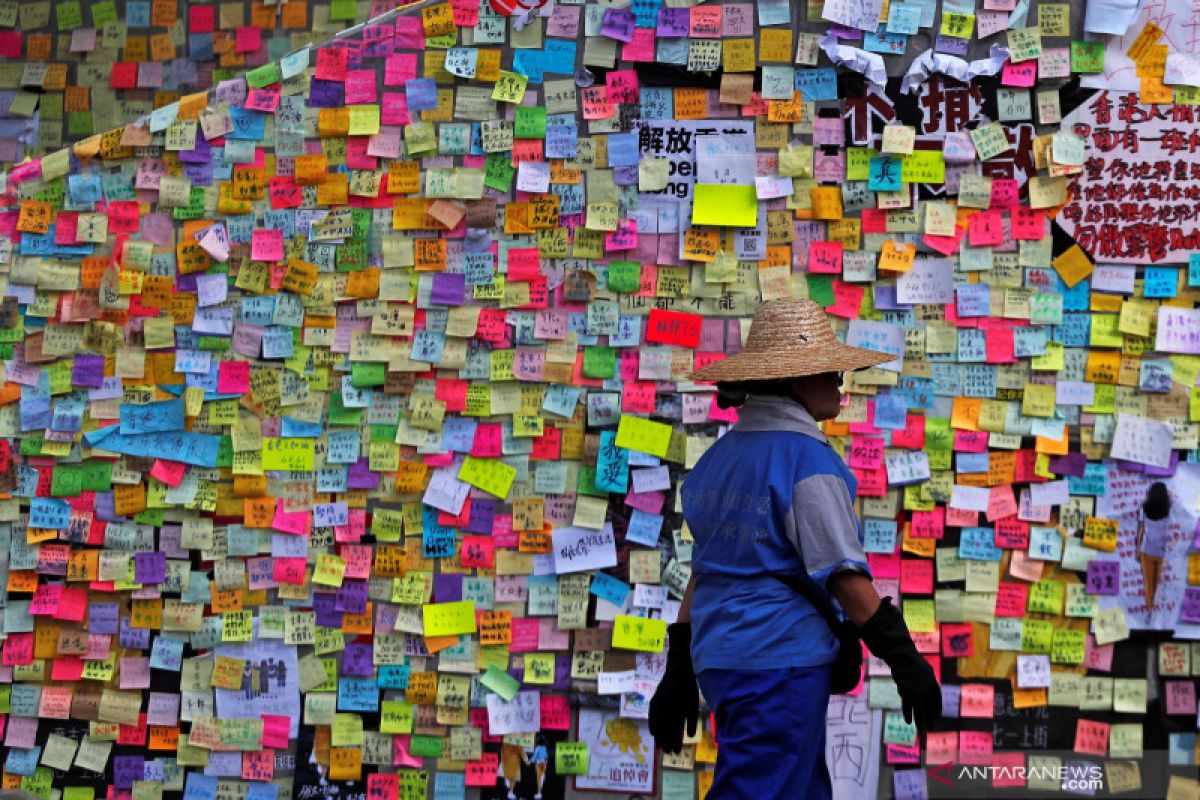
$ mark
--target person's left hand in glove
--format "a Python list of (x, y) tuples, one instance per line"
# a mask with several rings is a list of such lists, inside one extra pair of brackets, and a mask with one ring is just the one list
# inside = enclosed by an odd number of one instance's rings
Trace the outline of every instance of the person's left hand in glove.
[(666, 753), (678, 753), (682, 750), (685, 724), (689, 738), (696, 734), (699, 717), (699, 692), (691, 657), (691, 627), (689, 622), (676, 622), (668, 627), (669, 646), (666, 670), (649, 705), (649, 730), (659, 747)]
[(874, 655), (888, 664), (902, 701), (902, 711), (907, 723), (916, 722), (918, 734), (923, 737), (942, 715), (941, 689), (931, 665), (916, 649), (902, 614), (891, 602), (891, 598), (879, 598), (870, 579), (861, 573), (847, 571), (837, 573), (829, 579), (829, 588), (859, 631), (860, 637)]

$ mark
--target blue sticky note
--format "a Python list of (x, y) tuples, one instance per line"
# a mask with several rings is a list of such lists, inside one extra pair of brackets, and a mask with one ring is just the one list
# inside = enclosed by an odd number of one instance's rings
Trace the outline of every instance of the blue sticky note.
[(145, 0), (130, 0), (126, 4), (126, 23), (129, 28), (147, 28), (151, 26), (151, 4)]
[(184, 401), (179, 399), (139, 404), (122, 403), (119, 410), (120, 424), (120, 432), (124, 434), (134, 434), (183, 430), (185, 426), (185, 414)]
[(377, 712), (379, 708), (379, 688), (377, 682), (373, 679), (340, 677), (338, 684), (338, 694), (337, 705), (340, 710), (350, 711)]
[(592, 579), (589, 592), (619, 607), (623, 606), (631, 589), (628, 584), (604, 572), (597, 572)]
[(247, 800), (278, 800), (279, 792), (279, 784), (271, 782), (252, 781), (247, 784)]
[(902, 396), (890, 394), (876, 396), (873, 421), (876, 427), (895, 430), (905, 428), (907, 424), (908, 403)]
[(540, 51), (525, 49), (519, 49), (514, 52), (513, 61), (513, 72), (524, 75), (528, 78), (529, 83), (538, 84), (542, 83), (544, 79), (544, 62), (543, 55)]
[(405, 91), (409, 111), (428, 110), (437, 109), (437, 90), (435, 78), (417, 78), (405, 81)]
[(43, 497), (36, 497), (31, 499), (31, 504), (28, 523), (31, 528), (63, 530), (69, 528), (70, 518), (70, 506), (66, 501)]
[(630, 132), (631, 133), (611, 134), (608, 138), (608, 161), (611, 166), (632, 166), (637, 165), (639, 159), (638, 142), (638, 133)]
[(807, 69), (797, 69), (795, 75), (795, 89), (800, 90), (804, 101), (838, 100), (836, 72), (833, 68), (809, 68)]
[(899, 160), (888, 157), (875, 157), (870, 159), (868, 188), (872, 191), (894, 192), (901, 190), (901, 164)]
[(1173, 267), (1146, 267), (1144, 275), (1144, 296), (1148, 298), (1172, 298), (1176, 296), (1178, 281), (1178, 270)]
[(407, 689), (409, 683), (410, 669), (409, 665), (380, 665), (378, 671), (378, 678), (379, 686), (384, 689), (397, 689), (402, 690)]
[(234, 131), (226, 134), (226, 138), (243, 140), (256, 141), (262, 140), (265, 135), (265, 124), (266, 114), (238, 107), (229, 108)]
[(988, 561), (999, 561), (1001, 557), (1001, 550), (995, 545), (993, 529), (984, 527), (967, 527), (961, 529), (959, 548), (959, 558), (966, 559)]
[(218, 777), (205, 775), (195, 772), (187, 772), (184, 796), (184, 800), (215, 800), (218, 782)]
[(897, 533), (897, 525), (895, 521), (890, 519), (866, 518), (864, 522), (864, 551), (870, 553), (890, 554), (895, 552)]
[(435, 773), (434, 800), (463, 800), (465, 796), (465, 772), (460, 772), (439, 771)]
[(565, 75), (573, 75), (577, 49), (576, 42), (557, 39), (546, 39), (543, 46), (541, 68), (546, 73)]
[(600, 438), (600, 445), (595, 476), (595, 488), (605, 491), (623, 493), (628, 490), (629, 467), (627, 450), (615, 446), (616, 430), (601, 431)]
[(625, 540), (650, 547), (655, 547), (660, 537), (663, 523), (662, 516), (635, 509), (632, 511), (626, 535)]
[(988, 452), (978, 453), (961, 452), (956, 454), (956, 468), (958, 473), (967, 474), (975, 474), (984, 473), (988, 472), (990, 459)]
[(150, 659), (150, 664), (152, 668), (178, 672), (182, 666), (184, 640), (169, 638), (164, 634), (157, 637), (153, 642)]
[(1189, 255), (1188, 270), (1188, 286), (1200, 286), (1200, 253), (1192, 253)]

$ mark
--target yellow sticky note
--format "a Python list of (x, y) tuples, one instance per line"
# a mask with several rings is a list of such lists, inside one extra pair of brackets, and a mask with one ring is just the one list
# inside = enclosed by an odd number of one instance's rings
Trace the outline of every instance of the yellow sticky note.
[(667, 424), (630, 416), (622, 416), (618, 428), (615, 446), (649, 454), (662, 458), (666, 456), (670, 442), (672, 427)]
[(661, 652), (664, 646), (667, 625), (666, 621), (621, 615), (617, 615), (614, 621), (612, 643), (613, 648), (651, 652)]
[(491, 96), (495, 100), (511, 103), (519, 103), (523, 100), (527, 85), (528, 79), (525, 75), (501, 70), (500, 78), (496, 83)]
[(1068, 287), (1072, 287), (1093, 273), (1093, 264), (1079, 245), (1075, 244), (1053, 260), (1053, 266)]
[(476, 632), (475, 603), (469, 600), (456, 602), (428, 604), (423, 607), (424, 636), (434, 636), (452, 636)]
[(462, 481), (502, 499), (507, 496), (517, 472), (516, 468), (496, 459), (485, 459), (466, 456), (457, 476)]
[(892, 240), (885, 240), (882, 245), (878, 268), (885, 271), (900, 272), (906, 272), (910, 271), (915, 261), (916, 245), (912, 243), (906, 243), (898, 244)]
[(317, 558), (317, 562), (313, 573), (312, 582), (317, 584), (335, 587), (340, 587), (343, 582), (345, 570), (345, 562), (341, 557), (327, 553), (320, 553)]
[(374, 135), (378, 133), (380, 128), (380, 105), (350, 105), (349, 110), (349, 135)]
[(758, 201), (755, 186), (707, 184), (697, 184), (694, 188), (692, 225), (713, 225), (752, 228), (757, 225)]

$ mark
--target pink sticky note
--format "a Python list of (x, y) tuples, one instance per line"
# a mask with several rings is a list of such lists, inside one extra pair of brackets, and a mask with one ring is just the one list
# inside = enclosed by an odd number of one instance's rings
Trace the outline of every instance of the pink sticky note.
[(282, 715), (262, 715), (263, 727), (262, 746), (271, 748), (286, 749), (289, 743), (290, 718)]
[(1188, 680), (1183, 681), (1166, 681), (1167, 707), (1167, 714), (1174, 715), (1194, 716), (1197, 711), (1197, 702), (1194, 682)]
[(272, 230), (261, 229), (252, 231), (251, 258), (258, 261), (283, 261), (284, 253), (283, 231), (278, 230)]
[(1037, 60), (1035, 59), (1015, 64), (1007, 61), (1003, 69), (1001, 81), (1003, 85), (1026, 88), (1034, 86), (1037, 76)]
[(219, 364), (218, 373), (218, 394), (242, 394), (250, 390), (250, 366), (248, 362), (238, 361), (224, 361)]

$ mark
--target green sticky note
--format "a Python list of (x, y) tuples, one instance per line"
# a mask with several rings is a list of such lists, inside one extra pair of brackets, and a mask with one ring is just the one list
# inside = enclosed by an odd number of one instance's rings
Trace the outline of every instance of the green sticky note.
[(544, 139), (546, 134), (547, 120), (547, 108), (538, 106), (517, 106), (514, 121), (514, 137), (519, 138)]
[(246, 81), (251, 87), (258, 88), (281, 82), (281, 76), (278, 64), (272, 62), (265, 65), (249, 71), (246, 74)]
[(425, 735), (412, 735), (410, 739), (410, 753), (415, 756), (438, 758), (442, 755), (443, 747), (443, 739), (440, 737)]
[(510, 702), (519, 691), (520, 683), (506, 672), (491, 665), (480, 679), (481, 684), (499, 696), (506, 702)]
[(105, 2), (100, 2), (93, 5), (91, 9), (92, 15), (92, 26), (96, 28), (101, 28), (107, 24), (119, 21), (115, 2), (111, 0), (105, 0)]
[(583, 377), (596, 378), (611, 378), (615, 375), (616, 367), (616, 352), (614, 348), (606, 346), (585, 346), (582, 369)]
[(1072, 41), (1070, 49), (1071, 55), (1071, 71), (1075, 73), (1098, 73), (1103, 72), (1105, 60), (1105, 43), (1101, 41)]
[(485, 185), (498, 191), (508, 191), (516, 171), (512, 164), (510, 155), (493, 153), (486, 156), (485, 171)]
[(588, 745), (584, 742), (560, 742), (555, 745), (555, 762), (556, 772), (561, 775), (586, 775), (588, 768)]
[(758, 201), (755, 187), (751, 185), (696, 184), (694, 188), (692, 224), (748, 228), (754, 228), (757, 224)]
[(86, 462), (79, 470), (81, 477), (81, 490), (86, 491), (105, 491), (111, 488), (112, 462), (98, 460)]
[(352, 385), (356, 387), (364, 387), (381, 386), (386, 383), (386, 364), (382, 362), (353, 362), (352, 367)]
[(827, 277), (809, 274), (807, 278), (809, 297), (816, 303), (824, 308), (833, 305), (836, 301), (832, 286), (831, 279)]
[(51, 497), (72, 497), (79, 496), (82, 491), (82, 472), (73, 468), (59, 466), (53, 470), (51, 482)]
[(75, 0), (70, 0), (67, 2), (62, 2), (56, 6), (57, 25), (59, 29), (73, 29), (82, 27), (83, 23), (80, 4)]
[(330, 19), (335, 21), (342, 20), (353, 21), (357, 16), (356, 0), (333, 0), (330, 7)]
[(640, 263), (635, 261), (614, 261), (609, 264), (607, 280), (608, 289), (614, 292), (628, 294), (637, 292), (641, 285), (642, 269)]

